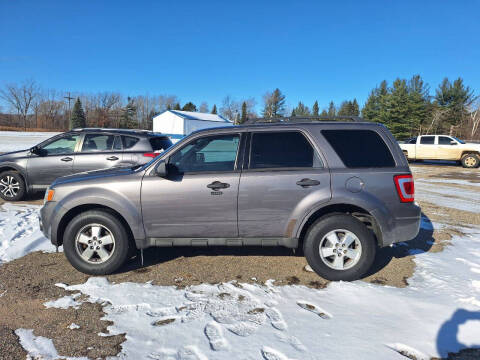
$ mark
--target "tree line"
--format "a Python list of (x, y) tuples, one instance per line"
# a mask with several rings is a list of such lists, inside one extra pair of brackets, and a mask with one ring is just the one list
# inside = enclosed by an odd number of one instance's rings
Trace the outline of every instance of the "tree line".
[(446, 77), (431, 96), (430, 88), (418, 74), (409, 79), (396, 79), (391, 85), (385, 80), (372, 89), (363, 107), (354, 99), (346, 100), (337, 105), (332, 101), (321, 110), (317, 100), (310, 106), (300, 100), (294, 108), (287, 105), (285, 96), (278, 88), (263, 95), (260, 116), (256, 112), (257, 103), (254, 97), (237, 100), (227, 95), (217, 107), (216, 103), (210, 108), (207, 101), (197, 105), (190, 101), (182, 103), (176, 95), (149, 95), (127, 96), (114, 92), (101, 92), (93, 94), (68, 92), (44, 89), (33, 79), (29, 79), (19, 84), (7, 84), (0, 88), (0, 97), (3, 101), (4, 108), (0, 107), (0, 126), (20, 127), (25, 129), (52, 130), (66, 130), (73, 127), (104, 127), (152, 129), (152, 118), (166, 110), (178, 110), (218, 114), (238, 124), (259, 116), (266, 118), (282, 117), (286, 118), (312, 116), (324, 117), (343, 116), (361, 116), (367, 120), (385, 124), (399, 140), (420, 134), (445, 133), (469, 139), (480, 139), (480, 100), (461, 78), (451, 81)]

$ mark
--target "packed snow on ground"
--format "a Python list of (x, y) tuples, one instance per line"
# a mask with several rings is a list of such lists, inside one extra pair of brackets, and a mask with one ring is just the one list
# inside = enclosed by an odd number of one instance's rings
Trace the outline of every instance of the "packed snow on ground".
[(24, 132), (4, 131), (0, 131), (0, 153), (28, 149), (53, 136), (60, 133), (54, 132)]
[[(111, 283), (104, 277), (91, 277), (86, 283), (72, 286), (57, 284), (69, 291), (73, 291), (72, 300), (76, 300), (79, 291), (88, 296), (88, 301), (104, 304), (105, 319), (114, 322), (108, 329), (110, 335), (127, 333), (119, 358), (182, 359), (266, 359), (405, 359), (400, 353), (408, 353), (419, 359), (428, 359), (433, 356), (445, 356), (450, 352), (480, 345), (480, 229), (457, 228), (466, 235), (452, 238), (452, 244), (439, 253), (421, 253), (415, 249), (416, 271), (407, 288), (397, 288), (366, 283), (360, 281), (349, 283), (342, 282), (330, 283), (326, 289), (318, 290), (300, 286), (273, 286), (271, 281), (264, 285), (238, 284), (234, 282), (215, 285), (204, 284), (180, 290), (170, 286), (155, 286), (149, 283)], [(430, 223), (424, 222), (423, 227), (430, 227)]]
[(55, 247), (44, 236), (40, 230), (39, 225), (39, 205), (19, 205), (8, 203), (0, 205), (0, 264), (23, 256), (31, 252), (36, 251), (55, 252)]
[(44, 337), (34, 335), (32, 330), (24, 329), (17, 329), (15, 332), (19, 338), (20, 342), (22, 346), (28, 353), (27, 360), (31, 359), (46, 360), (66, 359), (71, 360), (88, 360), (87, 358), (81, 357), (66, 357), (60, 356), (57, 352), (55, 348), (52, 340)]
[(480, 210), (480, 191), (478, 190), (478, 186), (472, 186), (472, 188), (468, 190), (464, 188), (454, 187), (446, 185), (441, 185), (436, 179), (434, 182), (425, 180), (415, 180), (415, 196), (417, 200), (429, 202), (439, 206), (478, 213)]

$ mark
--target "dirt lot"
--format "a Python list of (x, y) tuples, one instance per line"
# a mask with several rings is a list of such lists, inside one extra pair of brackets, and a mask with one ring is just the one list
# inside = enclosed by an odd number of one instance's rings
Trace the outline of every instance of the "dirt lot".
[[(74, 284), (85, 282), (88, 277), (74, 270), (68, 263), (62, 253), (47, 254), (36, 252), (0, 266), (0, 318), (0, 359), (25, 358), (25, 353), (13, 331), (19, 328), (34, 329), (35, 334), (53, 339), (59, 354), (66, 356), (86, 356), (94, 358), (117, 354), (124, 339), (123, 335), (100, 337), (95, 334), (106, 330), (109, 323), (100, 319), (103, 315), (102, 307), (98, 304), (83, 303), (79, 309), (70, 308), (66, 310), (54, 308), (47, 309), (42, 303), (66, 295), (66, 291), (53, 285), (57, 283)], [(327, 287), (328, 282), (305, 269), (306, 262), (304, 258), (293, 254), (291, 250), (280, 248), (220, 248), (196, 249), (184, 248), (170, 249), (150, 249), (145, 254), (145, 266), (141, 267), (135, 258), (120, 272), (107, 278), (113, 282), (152, 282), (159, 285), (174, 285), (182, 287), (194, 284), (232, 281), (245, 282), (263, 282), (269, 279), (275, 279), (277, 285), (288, 284), (299, 284), (319, 288)], [(408, 280), (414, 272), (415, 264), (409, 250), (413, 248), (423, 251), (442, 251), (457, 230), (446, 227), (440, 231), (422, 230), (418, 237), (406, 246), (389, 247), (380, 251), (371, 272), (363, 281), (400, 287), (408, 286)], [(454, 179), (480, 183), (480, 170), (467, 171), (458, 166), (435, 166), (423, 164), (416, 164), (411, 167), (417, 180)], [(468, 226), (472, 224), (480, 225), (480, 213), (439, 207), (427, 202), (420, 202), (426, 221)], [(460, 189), (472, 189), (463, 183), (458, 184), (448, 183), (444, 185)], [(25, 203), (42, 204), (40, 195), (29, 199)], [(73, 322), (80, 325), (80, 329), (72, 331), (66, 327)], [(468, 355), (463, 359), (474, 359)]]

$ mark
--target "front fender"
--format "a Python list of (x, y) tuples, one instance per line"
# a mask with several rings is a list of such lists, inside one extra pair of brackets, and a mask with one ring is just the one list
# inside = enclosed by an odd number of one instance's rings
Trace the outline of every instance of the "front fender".
[[(137, 189), (129, 189), (129, 193), (125, 194), (121, 192), (112, 191), (107, 189), (94, 187), (88, 187), (76, 191), (59, 198), (61, 199), (56, 205), (54, 212), (57, 214), (51, 222), (51, 239), (53, 243), (56, 235), (61, 221), (71, 210), (81, 206), (93, 206), (97, 205), (109, 208), (120, 214), (127, 223), (133, 235), (134, 239), (145, 239), (145, 234), (142, 219), (139, 199), (140, 185)], [(55, 243), (59, 243), (59, 239), (55, 239)]]

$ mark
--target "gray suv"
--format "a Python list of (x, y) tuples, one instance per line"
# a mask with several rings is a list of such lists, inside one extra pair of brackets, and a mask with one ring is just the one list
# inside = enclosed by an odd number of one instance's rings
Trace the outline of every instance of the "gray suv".
[(167, 136), (149, 131), (135, 130), (107, 129), (87, 128), (89, 129), (76, 129), (53, 137), (28, 150), (18, 151), (0, 155), (0, 197), (5, 200), (12, 201), (20, 200), (29, 192), (46, 189), (56, 178), (81, 172), (117, 167), (130, 167), (136, 165), (143, 165), (173, 144)]
[(307, 122), (303, 123), (256, 124), (204, 130), (193, 133), (142, 167), (112, 171), (99, 171), (60, 178), (51, 185), (46, 194), (45, 204), (41, 210), (41, 229), (55, 246), (63, 245), (66, 257), (77, 270), (90, 274), (109, 274), (119, 269), (136, 250), (151, 247), (192, 246), (282, 246), (303, 250), (309, 264), (322, 277), (332, 280), (353, 280), (362, 277), (372, 265), (377, 248), (412, 239), (418, 234), (420, 222), (420, 208), (414, 201), (414, 183), (407, 161), (391, 133), (382, 125), (364, 122)]

